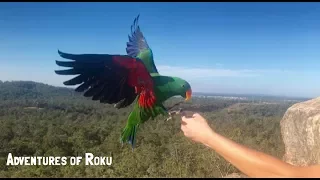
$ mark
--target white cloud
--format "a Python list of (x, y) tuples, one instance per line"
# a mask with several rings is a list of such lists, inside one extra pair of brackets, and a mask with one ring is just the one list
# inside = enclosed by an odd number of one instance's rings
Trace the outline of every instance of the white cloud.
[(207, 68), (187, 67), (178, 67), (162, 65), (158, 65), (160, 66), (157, 66), (161, 74), (175, 76), (186, 77), (194, 79), (196, 78), (200, 78), (221, 77), (254, 77), (259, 76), (270, 73), (289, 73), (289, 71), (277, 70), (271, 70), (251, 69), (236, 69), (236, 70), (221, 68)]
[[(270, 70), (248, 69), (236, 69), (236, 70), (221, 68), (214, 68), (192, 67), (182, 67), (176, 66), (158, 65), (157, 67), (159, 71), (162, 75), (176, 76), (191, 80), (204, 79), (202, 78), (225, 77), (237, 78), (250, 77), (254, 77), (266, 75), (270, 73), (274, 75), (278, 73), (282, 75), (289, 73), (289, 71), (275, 70)], [(30, 80), (34, 81), (43, 82), (54, 85), (63, 85), (61, 82), (71, 78), (71, 76), (61, 76), (54, 73), (55, 68), (49, 68), (43, 69), (40, 67), (22, 67), (4, 66), (0, 66), (0, 80)]]
[(208, 77), (230, 77), (249, 76), (253, 76), (257, 75), (253, 72), (255, 71), (247, 70), (239, 70), (221, 69), (217, 69), (211, 68), (213, 69), (205, 68), (196, 68), (178, 67), (170, 66), (160, 65), (162, 66), (158, 66), (158, 68), (162, 75), (163, 74), (171, 74), (177, 76), (191, 76), (195, 78)]
[(275, 94), (288, 93), (297, 94), (297, 87), (300, 82), (298, 81), (291, 81), (297, 77), (301, 76), (301, 71), (292, 71), (277, 69), (230, 69), (219, 67), (212, 68), (210, 67), (183, 67), (177, 66), (157, 65), (160, 74), (164, 75), (180, 77), (188, 81), (191, 85), (194, 91), (202, 92), (233, 93), (256, 93)]

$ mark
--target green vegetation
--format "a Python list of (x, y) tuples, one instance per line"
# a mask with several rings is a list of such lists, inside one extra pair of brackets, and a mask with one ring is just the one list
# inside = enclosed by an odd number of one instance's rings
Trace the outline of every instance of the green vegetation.
[[(164, 117), (159, 116), (156, 120), (147, 122), (139, 128), (137, 136), (137, 146), (133, 153), (130, 145), (126, 144), (122, 147), (119, 140), (121, 131), (125, 124), (130, 107), (120, 110), (115, 109), (112, 105), (102, 104), (83, 97), (71, 89), (54, 87), (39, 83), (29, 82), (0, 82), (0, 173), (0, 177), (221, 177), (233, 172), (238, 172), (235, 168), (213, 151), (202, 145), (194, 143), (184, 137), (180, 129), (180, 117), (166, 122)], [(192, 104), (184, 105), (186, 109), (199, 112), (207, 118), (211, 126), (218, 132), (238, 142), (253, 148), (281, 158), (284, 152), (284, 148), (281, 138), (279, 123), (285, 111), (291, 104), (282, 102), (278, 103), (253, 104), (249, 102), (234, 100), (224, 100), (205, 98), (194, 98)], [(113, 156), (112, 166), (86, 166), (82, 164), (78, 166), (49, 166), (6, 166), (7, 155), (10, 151), (14, 156), (83, 156), (87, 152), (92, 153), (97, 156)], [(180, 99), (172, 98), (165, 106), (170, 106)]]

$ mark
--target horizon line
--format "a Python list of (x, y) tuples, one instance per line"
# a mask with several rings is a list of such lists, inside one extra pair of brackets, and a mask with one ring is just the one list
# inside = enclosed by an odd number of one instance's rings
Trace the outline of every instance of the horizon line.
[[(305, 97), (291, 96), (281, 95), (269, 94), (247, 93), (232, 93), (214, 92), (207, 92), (195, 91), (192, 93), (197, 94), (202, 94), (205, 96), (212, 96), (212, 94), (217, 95), (235, 96), (245, 96), (247, 97), (252, 96), (269, 97), (275, 97), (290, 98), (307, 99), (311, 99), (316, 98), (318, 97), (309, 97), (303, 96)], [(0, 78), (0, 80), (2, 83), (7, 82), (30, 82), (35, 83), (42, 84), (59, 88), (74, 89), (76, 88), (64, 85), (55, 85), (43, 82), (36, 81), (32, 80), (1, 80)]]

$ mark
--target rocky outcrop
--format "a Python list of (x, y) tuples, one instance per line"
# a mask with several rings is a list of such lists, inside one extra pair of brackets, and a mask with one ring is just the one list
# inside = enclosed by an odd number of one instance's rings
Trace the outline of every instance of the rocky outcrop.
[[(295, 104), (289, 108), (287, 110), (282, 119), (280, 123), (281, 129), (281, 133), (282, 137), (285, 147), (285, 153), (283, 157), (283, 160), (291, 164), (298, 166), (305, 166), (309, 165), (320, 164), (320, 97)], [(231, 173), (223, 178), (242, 178), (247, 176), (241, 174), (235, 173)]]
[(280, 123), (281, 127), (281, 132), (285, 147), (285, 152), (283, 160), (291, 164), (301, 166), (311, 165), (320, 163), (320, 97), (318, 98), (295, 104), (288, 109)]

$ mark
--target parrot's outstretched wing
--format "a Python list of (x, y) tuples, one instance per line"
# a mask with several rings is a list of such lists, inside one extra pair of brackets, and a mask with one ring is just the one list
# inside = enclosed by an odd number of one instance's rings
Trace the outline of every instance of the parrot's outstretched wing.
[(63, 67), (71, 67), (71, 69), (63, 70), (55, 70), (56, 74), (61, 75), (78, 75), (74, 78), (64, 82), (64, 85), (80, 85), (74, 90), (78, 92), (85, 92), (84, 97), (90, 97), (94, 100), (98, 100), (102, 103), (115, 104), (115, 108), (123, 108), (129, 106), (136, 98), (138, 96), (138, 102), (141, 107), (151, 107), (156, 101), (153, 88), (153, 81), (148, 71), (140, 59), (131, 57), (126, 55), (93, 54), (77, 54), (79, 55), (65, 53), (58, 51), (60, 56), (66, 59), (73, 60), (68, 62), (64, 61), (56, 61), (56, 64)]
[(133, 24), (131, 26), (131, 35), (128, 36), (129, 40), (127, 43), (126, 51), (129, 56), (136, 58), (140, 58), (143, 62), (150, 73), (158, 73), (158, 71), (155, 65), (152, 51), (147, 42), (146, 39), (141, 31), (138, 22), (140, 14), (135, 19)]

